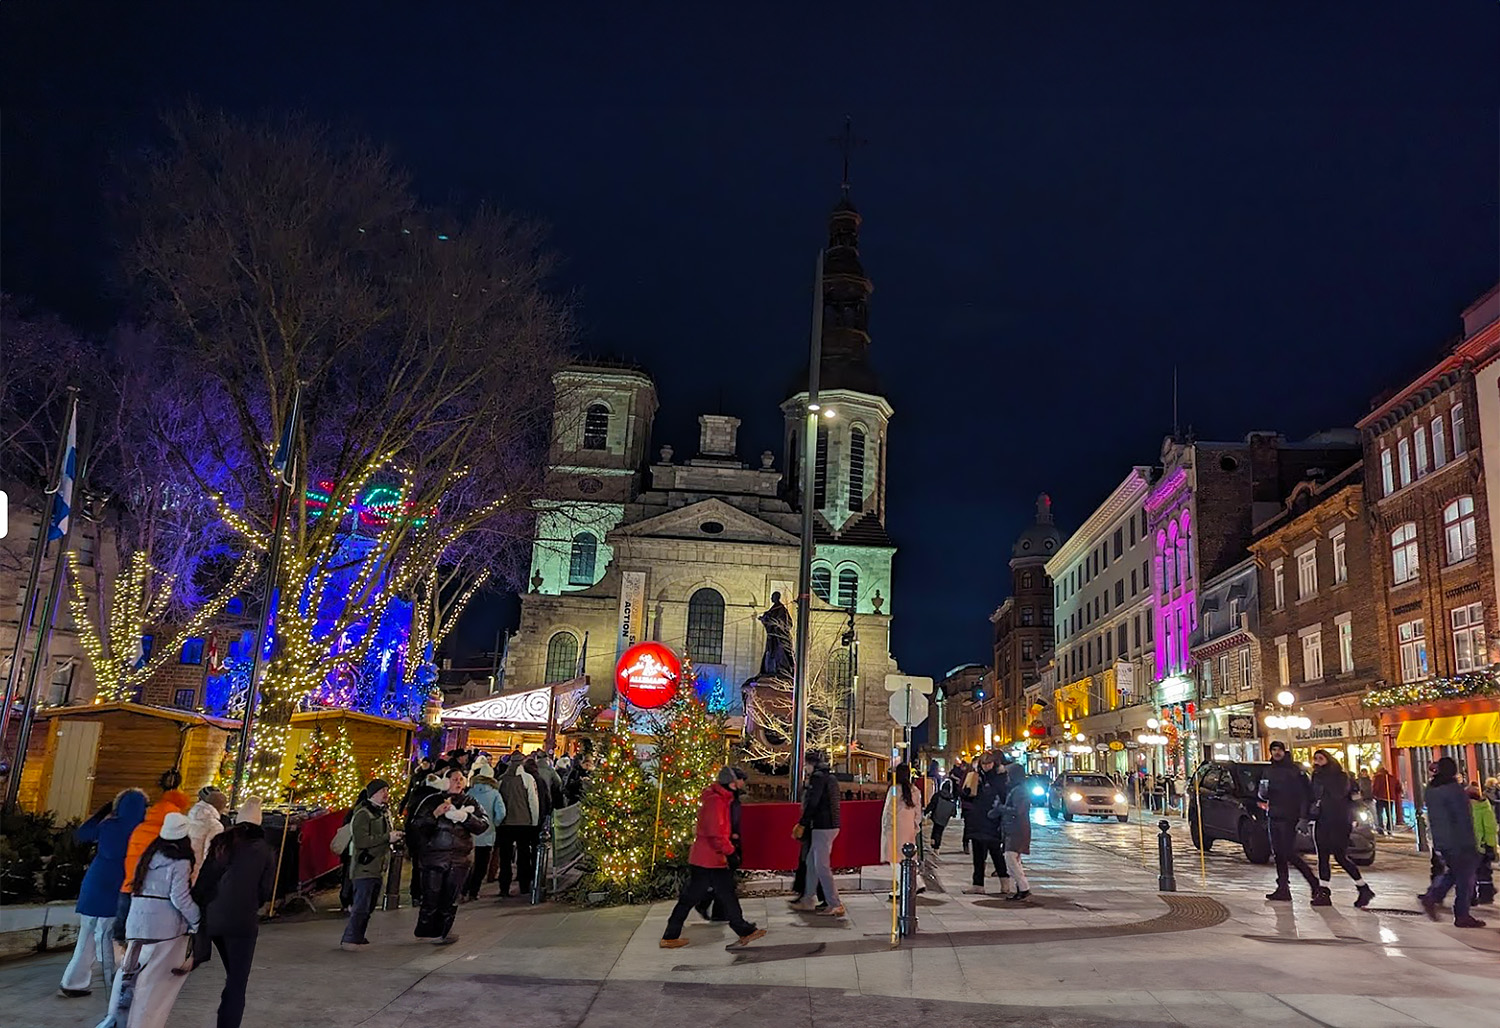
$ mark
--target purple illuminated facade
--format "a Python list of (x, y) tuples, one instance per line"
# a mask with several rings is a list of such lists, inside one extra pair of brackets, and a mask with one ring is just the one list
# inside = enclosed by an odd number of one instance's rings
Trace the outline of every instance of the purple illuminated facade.
[(1148, 530), (1154, 541), (1154, 580), (1158, 593), (1155, 610), (1156, 664), (1159, 679), (1186, 674), (1190, 668), (1189, 640), (1197, 624), (1196, 591), (1198, 580), (1196, 530), (1193, 514), (1194, 494), (1187, 469), (1180, 466), (1169, 471), (1151, 492), (1145, 502)]

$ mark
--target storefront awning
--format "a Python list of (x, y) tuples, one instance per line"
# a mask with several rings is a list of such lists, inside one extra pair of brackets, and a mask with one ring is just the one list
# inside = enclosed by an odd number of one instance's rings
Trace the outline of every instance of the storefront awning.
[(1413, 719), (1401, 722), (1395, 744), (1396, 748), (1412, 748), (1421, 746), (1431, 724), (1430, 719)]
[(1464, 719), (1462, 716), (1450, 716), (1433, 719), (1430, 727), (1421, 744), (1428, 747), (1453, 745), (1455, 737)]
[(1464, 723), (1454, 736), (1453, 744), (1458, 745), (1494, 742), (1500, 743), (1500, 712), (1489, 712), (1470, 715), (1464, 719)]

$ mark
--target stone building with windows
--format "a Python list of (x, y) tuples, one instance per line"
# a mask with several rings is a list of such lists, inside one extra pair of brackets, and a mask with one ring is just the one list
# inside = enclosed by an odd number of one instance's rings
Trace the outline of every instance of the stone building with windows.
[(1264, 759), (1265, 733), (1261, 724), (1262, 666), (1260, 640), (1258, 570), (1253, 556), (1204, 581), (1199, 594), (1198, 626), (1188, 640), (1197, 693), (1195, 721), (1203, 759), (1211, 758), (1254, 761)]
[(993, 628), (993, 672), (996, 714), (993, 724), (993, 743), (1002, 746), (1024, 738), (1027, 720), (1026, 687), (1036, 679), (1045, 654), (1051, 650), (1054, 613), (1054, 591), (1048, 572), (1048, 560), (1062, 546), (1062, 535), (1054, 523), (1049, 496), (1038, 496), (1035, 519), (1014, 542), (1010, 561), (1011, 595), (990, 617)]
[[(1151, 557), (1153, 550), (1146, 524), (1144, 502), (1153, 478), (1150, 467), (1134, 467), (1045, 564), (1053, 594), (1054, 619), (1053, 634), (1057, 683), (1052, 699), (1057, 724), (1069, 723), (1094, 746), (1136, 739), (1153, 712), (1140, 704), (1151, 696), (1143, 688), (1154, 679), (1155, 664)], [(1110, 771), (1129, 771), (1124, 749), (1106, 749), (1107, 756), (1080, 761)]]
[[(747, 461), (740, 454), (738, 417), (702, 414), (697, 451), (685, 458), (669, 444), (648, 457), (657, 402), (654, 382), (640, 367), (598, 361), (577, 363), (559, 372), (545, 501), (539, 504), (530, 591), (521, 597), (521, 620), (505, 661), (508, 691), (588, 675), (593, 703), (610, 703), (616, 656), (632, 641), (655, 639), (692, 658), (698, 692), (718, 707), (740, 714), (760, 669), (766, 634), (759, 619), (777, 594), (795, 618), (802, 502), (815, 505), (810, 650), (812, 702), (846, 711), (858, 744), (883, 754), (891, 736), (883, 677), (898, 670), (890, 650), (892, 542), (885, 531), (887, 433), (892, 413), (869, 362), (868, 301), (872, 288), (857, 253), (860, 218), (846, 192), (831, 214), (824, 270), (824, 328), (819, 401), (834, 414), (819, 422), (813, 496), (805, 499), (797, 487), (808, 398), (804, 379), (784, 402), (786, 475), (768, 450)], [(802, 348), (787, 345), (789, 365)]]
[(1490, 473), (1485, 474), (1486, 449), (1496, 445), (1485, 436), (1484, 411), (1496, 411), (1496, 373), (1491, 370), (1500, 338), (1500, 297), (1493, 291), (1465, 312), (1463, 337), (1438, 362), (1380, 402), (1358, 423), (1365, 443), (1366, 495), (1372, 519), (1372, 550), (1385, 677), (1391, 685), (1382, 692), (1381, 729), (1388, 757), (1410, 788), (1419, 785), (1432, 756), (1451, 753), (1467, 775), (1500, 774), (1500, 727), (1490, 715), (1500, 711), (1500, 700), (1474, 693), (1458, 676), (1491, 676), (1496, 656), (1496, 556), (1493, 545)]
[(1310, 764), (1313, 748), (1329, 748), (1349, 770), (1381, 761), (1376, 724), (1362, 704), (1365, 694), (1382, 681), (1379, 605), (1380, 584), (1366, 512), (1362, 463), (1335, 475), (1312, 476), (1295, 486), (1280, 513), (1258, 524), (1251, 548), (1259, 574), (1260, 664), (1265, 670), (1263, 712), (1277, 712), (1285, 706), (1275, 699), (1283, 690), (1293, 695), (1292, 710), (1311, 719), (1311, 728), (1267, 731), (1261, 723), (1262, 737), (1289, 742), (1295, 759)]

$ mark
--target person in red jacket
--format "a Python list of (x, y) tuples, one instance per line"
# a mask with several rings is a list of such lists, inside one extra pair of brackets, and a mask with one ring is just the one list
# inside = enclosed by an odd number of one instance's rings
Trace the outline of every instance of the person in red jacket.
[(731, 814), (731, 804), (742, 781), (732, 767), (724, 767), (718, 774), (716, 783), (702, 793), (694, 841), (689, 854), (689, 877), (669, 918), (667, 926), (659, 945), (665, 950), (686, 946), (689, 940), (679, 937), (688, 914), (712, 892), (721, 905), (738, 940), (731, 946), (744, 946), (767, 933), (745, 919), (735, 891), (734, 871), (729, 868), (729, 859), (735, 852)]
[(1376, 829), (1381, 835), (1394, 833), (1395, 824), (1402, 823), (1401, 811), (1402, 788), (1400, 779), (1382, 766), (1376, 771), (1372, 781), (1372, 788), (1376, 805)]

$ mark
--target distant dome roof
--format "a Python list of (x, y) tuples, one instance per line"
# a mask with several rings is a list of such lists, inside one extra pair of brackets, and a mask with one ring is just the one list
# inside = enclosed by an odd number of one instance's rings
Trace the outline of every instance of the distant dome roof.
[(1020, 534), (1012, 548), (1012, 559), (1029, 558), (1050, 559), (1062, 545), (1063, 537), (1053, 522), (1050, 497), (1044, 493), (1038, 496), (1036, 520)]

